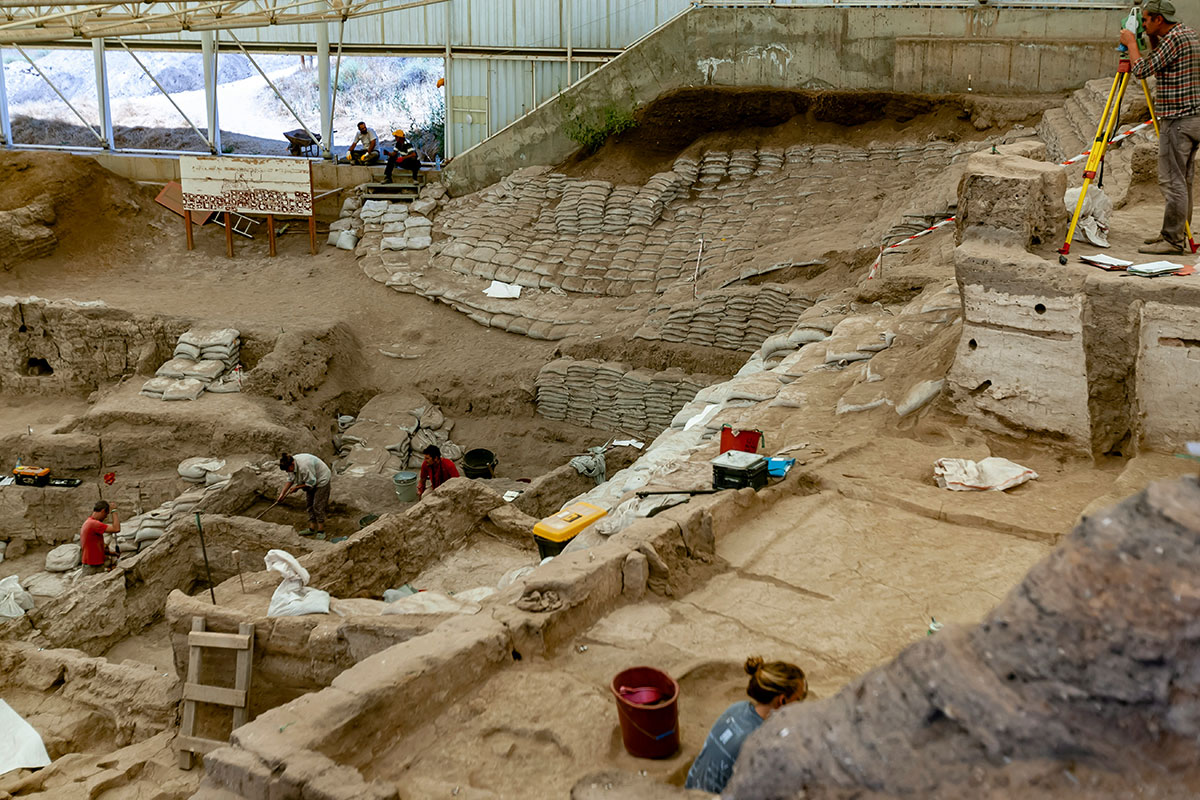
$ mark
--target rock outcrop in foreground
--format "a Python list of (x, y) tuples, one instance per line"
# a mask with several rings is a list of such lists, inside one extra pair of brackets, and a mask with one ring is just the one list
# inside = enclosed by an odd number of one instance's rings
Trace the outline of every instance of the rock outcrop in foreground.
[(1196, 797), (1200, 783), (1200, 486), (1193, 478), (1155, 484), (1113, 508), (1084, 519), (1058, 549), (1037, 565), (989, 616), (974, 629), (948, 629), (908, 647), (896, 660), (857, 679), (831, 699), (787, 708), (772, 717), (746, 745), (726, 795), (737, 800), (765, 800), (769, 798)]

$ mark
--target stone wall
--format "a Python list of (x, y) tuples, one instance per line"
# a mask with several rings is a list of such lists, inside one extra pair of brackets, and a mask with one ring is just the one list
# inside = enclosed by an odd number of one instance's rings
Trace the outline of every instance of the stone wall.
[(633, 369), (622, 363), (561, 358), (542, 366), (536, 378), (537, 412), (550, 419), (562, 420), (603, 430), (626, 431), (656, 435), (671, 424), (673, 418), (700, 390), (721, 380), (718, 376), (686, 373), (677, 368), (660, 371)]
[(53, 252), (58, 242), (51, 226), (56, 220), (53, 198), (47, 195), (25, 206), (9, 210), (0, 210), (0, 269), (8, 269), (22, 262), (46, 256)]

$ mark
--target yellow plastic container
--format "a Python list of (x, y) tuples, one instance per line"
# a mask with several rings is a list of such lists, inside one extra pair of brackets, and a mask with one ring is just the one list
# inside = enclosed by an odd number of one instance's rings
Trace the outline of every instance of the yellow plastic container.
[(533, 533), (541, 558), (555, 556), (562, 552), (568, 543), (586, 527), (607, 514), (606, 510), (585, 502), (578, 502), (570, 505), (555, 514), (540, 521), (534, 526)]

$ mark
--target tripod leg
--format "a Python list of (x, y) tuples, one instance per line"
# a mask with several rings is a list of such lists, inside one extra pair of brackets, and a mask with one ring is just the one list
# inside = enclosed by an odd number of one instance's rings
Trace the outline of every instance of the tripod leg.
[(1098, 167), (1103, 158), (1110, 135), (1110, 130), (1119, 118), (1119, 109), (1127, 81), (1128, 72), (1119, 72), (1115, 77), (1103, 110), (1093, 146), (1085, 167), (1083, 184), (1069, 226), (1064, 246), (1058, 250), (1060, 264), (1066, 264), (1074, 234), (1079, 221), (1089, 185), (1096, 176)]

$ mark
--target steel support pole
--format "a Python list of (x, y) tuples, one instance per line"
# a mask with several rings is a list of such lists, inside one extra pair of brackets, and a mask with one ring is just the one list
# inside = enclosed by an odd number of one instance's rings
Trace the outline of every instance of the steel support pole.
[(573, 82), (573, 34), (572, 30), (573, 20), (573, 0), (561, 0), (562, 6), (564, 10), (564, 23), (566, 39), (565, 45), (566, 51), (567, 87), (571, 86)]
[(217, 96), (218, 56), (218, 49), (214, 31), (201, 31), (202, 67), (204, 77), (207, 139), (211, 152), (219, 154), (223, 152), (221, 143)]
[(317, 35), (318, 102), (320, 111), (321, 140), (320, 149), (323, 159), (330, 160), (332, 153), (331, 147), (332, 137), (332, 99), (330, 93), (330, 52), (328, 28), (327, 23), (317, 23)]
[(103, 38), (93, 39), (92, 44), (95, 66), (95, 80), (97, 93), (99, 121), (102, 135), (106, 141), (109, 150), (116, 150), (112, 121), (109, 88), (105, 52), (105, 44)]
[(0, 137), (3, 137), (4, 147), (11, 148), (13, 143), (12, 139), (11, 124), (4, 78), (3, 61), (3, 48), (0, 46)]
[(443, 149), (443, 160), (447, 160), (456, 155), (453, 140), (453, 121), (451, 92), (452, 86), (452, 68), (453, 60), (452, 51), (453, 29), (452, 0), (448, 0), (445, 4), (446, 15), (445, 24), (446, 28), (445, 35), (446, 39), (443, 78), (444, 82)]

